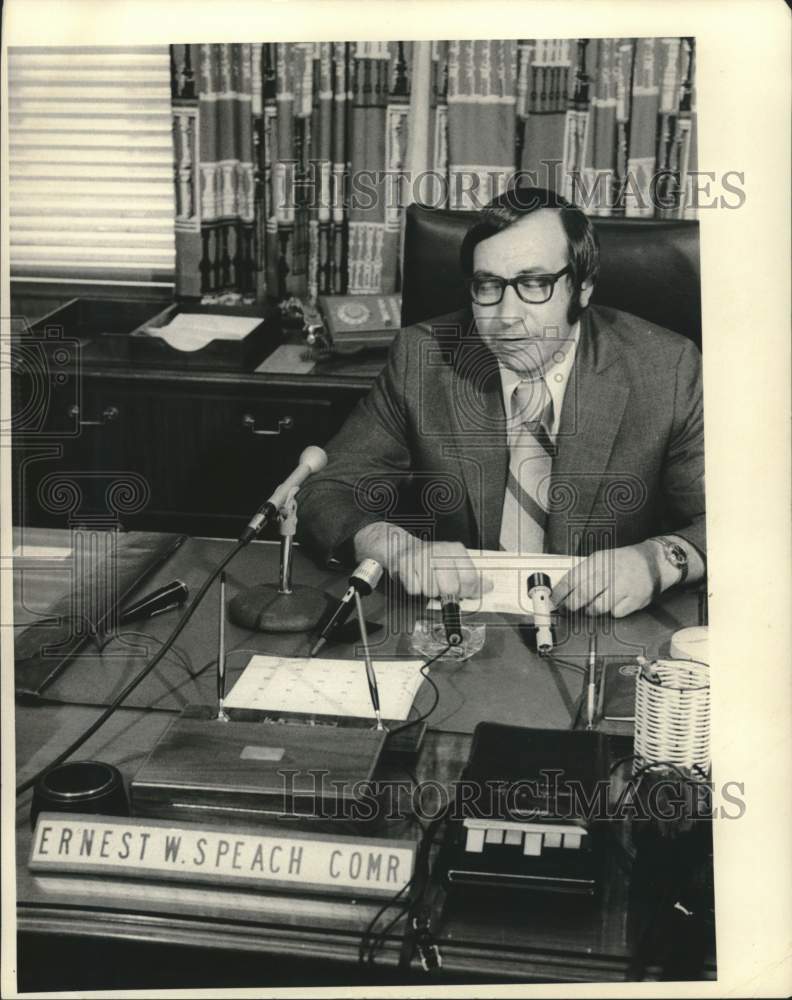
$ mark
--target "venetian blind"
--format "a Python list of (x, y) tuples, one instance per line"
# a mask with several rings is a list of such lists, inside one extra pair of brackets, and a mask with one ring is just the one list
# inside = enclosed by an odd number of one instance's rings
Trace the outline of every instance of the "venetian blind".
[(169, 50), (167, 46), (113, 48), (19, 47), (8, 50), (10, 264), (12, 277), (110, 282), (171, 283), (174, 275), (174, 193)]

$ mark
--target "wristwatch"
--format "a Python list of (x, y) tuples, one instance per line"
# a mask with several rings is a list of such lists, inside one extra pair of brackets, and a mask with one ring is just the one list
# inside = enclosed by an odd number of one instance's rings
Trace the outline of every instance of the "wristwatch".
[(682, 586), (685, 582), (688, 575), (689, 567), (687, 554), (684, 548), (679, 544), (667, 538), (660, 536), (656, 536), (652, 539), (660, 544), (663, 550), (665, 558), (671, 565), (680, 570), (681, 576), (675, 585)]

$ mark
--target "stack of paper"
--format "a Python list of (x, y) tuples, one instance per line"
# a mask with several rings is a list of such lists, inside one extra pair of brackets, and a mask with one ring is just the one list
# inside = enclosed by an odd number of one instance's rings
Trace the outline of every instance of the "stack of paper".
[(226, 340), (239, 341), (243, 339), (264, 321), (262, 317), (233, 316), (204, 313), (178, 313), (169, 323), (161, 327), (146, 327), (146, 334), (159, 337), (174, 349), (186, 352), (196, 351), (206, 347), (212, 340)]

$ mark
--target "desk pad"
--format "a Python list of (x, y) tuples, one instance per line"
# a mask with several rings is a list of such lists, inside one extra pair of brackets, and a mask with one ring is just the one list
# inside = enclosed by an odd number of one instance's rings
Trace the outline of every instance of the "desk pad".
[[(584, 681), (580, 672), (539, 657), (528, 648), (512, 615), (481, 615), (488, 628), (484, 648), (467, 662), (437, 662), (430, 670), (441, 696), (428, 722), (432, 729), (470, 734), (482, 719), (507, 724), (567, 728), (576, 715)], [(179, 619), (174, 611), (122, 630), (100, 650), (91, 640), (43, 693), (47, 701), (106, 706), (159, 649)], [(214, 586), (166, 657), (125, 701), (126, 706), (179, 712), (189, 705), (215, 704), (219, 586)], [(605, 617), (597, 623), (600, 656), (664, 655), (672, 632), (694, 621), (696, 595), (682, 593), (665, 598), (657, 607), (618, 621)], [(385, 582), (394, 593), (375, 593), (365, 600), (366, 616), (387, 626), (369, 637), (374, 659), (415, 658), (410, 646), (412, 622), (422, 610), (413, 600), (393, 601), (396, 588)], [(187, 539), (130, 599), (175, 579), (184, 580), (192, 596), (233, 543), (227, 540)], [(313, 643), (313, 633), (255, 633), (226, 621), (227, 691), (253, 654), (306, 656)], [(258, 583), (277, 582), (279, 549), (276, 543), (255, 543), (240, 552), (227, 569), (227, 601), (240, 590)], [(299, 548), (295, 550), (293, 581), (319, 588), (333, 600), (341, 597), (347, 586), (347, 576), (319, 567)], [(583, 667), (588, 645), (588, 633), (573, 634), (569, 621), (562, 618), (558, 631), (558, 656)], [(328, 644), (323, 651), (329, 659), (360, 659), (362, 686), (366, 684), (364, 665), (353, 643)], [(426, 681), (418, 692), (414, 711), (426, 712), (435, 696)]]

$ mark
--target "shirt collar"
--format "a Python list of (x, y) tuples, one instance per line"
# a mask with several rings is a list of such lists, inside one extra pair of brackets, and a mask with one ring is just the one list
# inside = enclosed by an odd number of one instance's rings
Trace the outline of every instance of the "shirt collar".
[[(553, 427), (548, 430), (554, 438), (558, 432), (563, 401), (575, 358), (580, 336), (580, 325), (578, 321), (572, 329), (570, 336), (571, 343), (560, 361), (552, 361), (542, 374), (553, 402)], [(500, 375), (504, 401), (506, 405), (507, 425), (510, 421), (509, 402), (516, 387), (524, 379), (518, 374), (499, 363)]]

